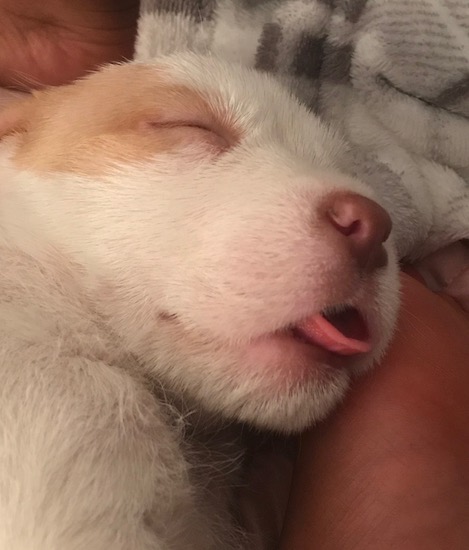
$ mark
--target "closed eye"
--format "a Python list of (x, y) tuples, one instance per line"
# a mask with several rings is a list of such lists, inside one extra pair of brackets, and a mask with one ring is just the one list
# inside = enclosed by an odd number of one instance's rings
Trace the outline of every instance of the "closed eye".
[(228, 139), (224, 136), (220, 130), (198, 122), (186, 121), (148, 121), (144, 122), (144, 128), (151, 131), (168, 133), (168, 136), (180, 138), (181, 144), (188, 143), (197, 143), (206, 144), (214, 148), (220, 153), (227, 150), (231, 145)]

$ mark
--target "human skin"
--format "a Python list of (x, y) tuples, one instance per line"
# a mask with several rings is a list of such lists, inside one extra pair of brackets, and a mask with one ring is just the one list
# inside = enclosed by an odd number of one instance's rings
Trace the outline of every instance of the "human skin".
[(387, 356), (376, 370), (356, 382), (340, 408), (321, 425), (303, 436), (282, 538), (281, 550), (357, 550), (418, 550), (467, 550), (469, 542), (469, 354), (469, 316), (452, 299), (430, 292), (421, 282), (402, 274), (403, 303), (396, 336)]
[(134, 0), (0, 0), (0, 86), (24, 90), (51, 85), (63, 84), (82, 76), (102, 64), (132, 57), (134, 45), (139, 6), (139, 2)]

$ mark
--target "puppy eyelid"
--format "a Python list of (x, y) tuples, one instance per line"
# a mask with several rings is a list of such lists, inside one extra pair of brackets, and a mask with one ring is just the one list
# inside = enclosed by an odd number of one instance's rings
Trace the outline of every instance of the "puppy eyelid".
[(171, 121), (156, 121), (148, 120), (143, 122), (144, 129), (149, 130), (154, 130), (186, 129), (190, 130), (199, 131), (206, 134), (207, 140), (222, 152), (230, 148), (230, 141), (218, 130), (206, 124), (201, 123), (197, 121), (187, 121), (183, 120)]

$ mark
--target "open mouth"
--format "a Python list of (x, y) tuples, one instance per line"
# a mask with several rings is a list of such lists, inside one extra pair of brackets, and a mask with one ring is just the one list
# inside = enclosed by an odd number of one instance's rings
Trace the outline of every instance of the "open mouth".
[(371, 350), (370, 334), (366, 321), (358, 310), (350, 305), (331, 308), (327, 308), (320, 313), (306, 318), (292, 327), (290, 331), (294, 338), (308, 344), (323, 348), (328, 351), (339, 355), (348, 356), (366, 353)]

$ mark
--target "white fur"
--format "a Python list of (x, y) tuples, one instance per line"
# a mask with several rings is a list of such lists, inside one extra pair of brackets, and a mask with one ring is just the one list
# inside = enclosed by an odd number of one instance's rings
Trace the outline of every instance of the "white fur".
[[(221, 469), (236, 470), (237, 437), (225, 437), (224, 427), (235, 421), (286, 433), (302, 429), (325, 415), (342, 396), (353, 371), (369, 366), (389, 342), (397, 309), (397, 272), (392, 242), (385, 243), (390, 257), (390, 266), (366, 277), (351, 268), (333, 242), (317, 212), (321, 200), (334, 190), (352, 190), (373, 198), (370, 188), (339, 173), (346, 151), (342, 140), (267, 76), (205, 58), (181, 55), (157, 61), (171, 81), (187, 85), (229, 108), (244, 134), (239, 144), (218, 157), (195, 160), (185, 153), (157, 156), (150, 162), (116, 166), (104, 176), (89, 177), (54, 173), (42, 175), (18, 169), (12, 160), (16, 137), (0, 145), (0, 465), (0, 549), (5, 550), (168, 550), (240, 548), (244, 543), (229, 512), (231, 475)], [(277, 342), (271, 334), (329, 305), (345, 302), (361, 308), (373, 328), (374, 354), (345, 370), (325, 364), (313, 364), (305, 353)]]

